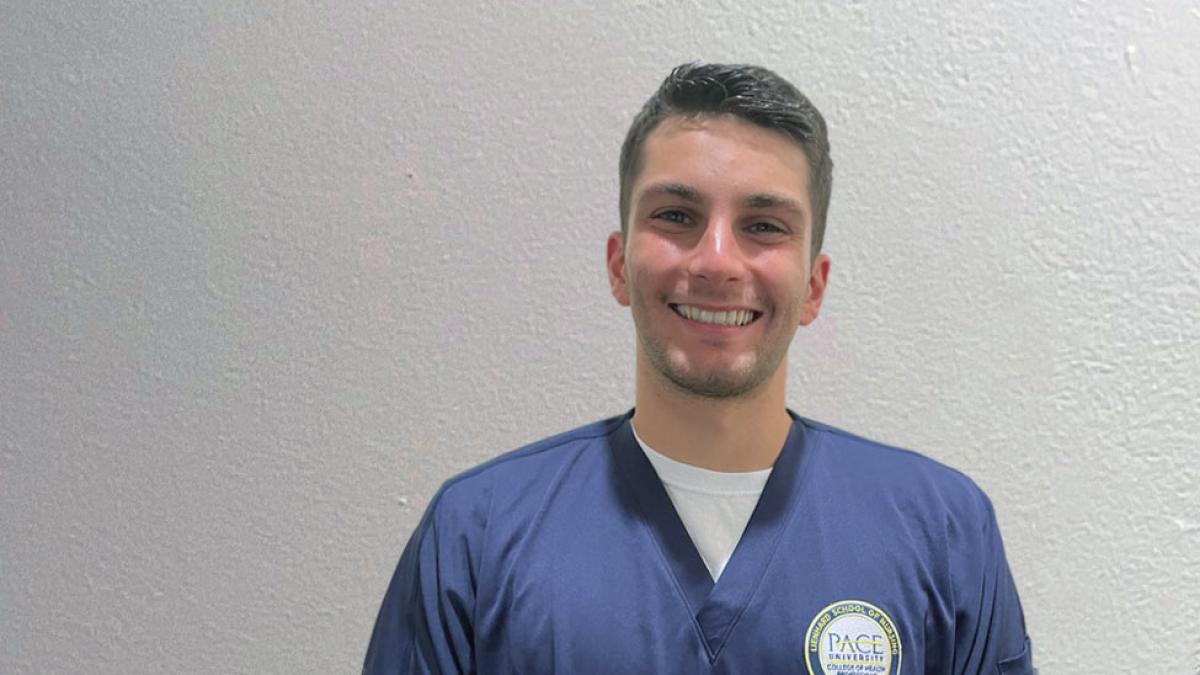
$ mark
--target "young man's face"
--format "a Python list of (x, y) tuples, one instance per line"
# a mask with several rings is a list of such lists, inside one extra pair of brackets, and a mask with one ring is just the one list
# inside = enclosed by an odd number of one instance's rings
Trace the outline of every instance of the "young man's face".
[(809, 167), (803, 150), (784, 135), (725, 115), (695, 119), (675, 117), (663, 121), (647, 138), (642, 149), (642, 168), (630, 190), (630, 211), (625, 242), (617, 232), (608, 241), (608, 269), (614, 298), (631, 308), (639, 339), (640, 364), (670, 382), (682, 390), (705, 397), (727, 398), (755, 391), (779, 373), (797, 326), (810, 324), (818, 315), (830, 264), (823, 254), (810, 264), (812, 210), (808, 186)]

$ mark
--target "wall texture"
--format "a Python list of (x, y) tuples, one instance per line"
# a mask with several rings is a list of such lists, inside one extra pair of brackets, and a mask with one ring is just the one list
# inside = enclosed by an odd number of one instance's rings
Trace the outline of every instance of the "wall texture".
[(692, 59), (762, 62), (791, 78), (824, 109), (832, 128), (836, 178), (827, 249), (835, 262), (824, 316), (793, 345), (791, 405), (804, 414), (934, 456), (970, 473), (995, 499), (1042, 673), (1200, 673), (1200, 143), (1200, 6), (1194, 2), (910, 3), (559, 2), (550, 10), (505, 2), (391, 3), (59, 3), (16, 0), (0, 22), (0, 673), (351, 673), (357, 670), (383, 590), (405, 540), (440, 481), (478, 461), (549, 433), (624, 410), (632, 401), (632, 323), (608, 296), (602, 263), (605, 235), (617, 226), (615, 166), (619, 142), (633, 113), (671, 66)]

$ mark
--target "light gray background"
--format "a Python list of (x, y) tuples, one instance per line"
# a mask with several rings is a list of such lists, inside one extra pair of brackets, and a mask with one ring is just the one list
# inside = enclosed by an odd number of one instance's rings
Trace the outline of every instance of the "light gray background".
[(608, 295), (603, 265), (604, 236), (616, 226), (616, 156), (630, 118), (671, 66), (689, 59), (756, 61), (777, 69), (811, 95), (830, 121), (836, 174), (827, 248), (835, 263), (823, 317), (793, 345), (790, 404), (801, 413), (936, 457), (971, 474), (995, 500), (1042, 673), (1200, 673), (1200, 358), (1200, 3), (1192, 2), (816, 3), (557, 3), (552, 10), (501, 3), (205, 4), (6, 2), (0, 30), (0, 665), (2, 673), (352, 673), (358, 669), (378, 604), (402, 547), (440, 481), (498, 452), (626, 408), (632, 403), (632, 322)]

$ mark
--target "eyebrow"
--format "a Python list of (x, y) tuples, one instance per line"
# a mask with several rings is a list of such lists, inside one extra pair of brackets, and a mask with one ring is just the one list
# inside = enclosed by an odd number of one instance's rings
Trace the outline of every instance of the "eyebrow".
[(744, 206), (750, 208), (759, 208), (788, 210), (803, 214), (805, 210), (801, 203), (794, 199), (768, 193), (756, 193), (747, 197), (743, 202)]
[[(798, 200), (770, 193), (755, 193), (748, 196), (743, 200), (742, 205), (747, 208), (756, 208), (789, 210), (801, 214), (807, 213), (804, 207)], [(667, 195), (674, 196), (693, 204), (701, 204), (706, 201), (695, 188), (685, 184), (674, 182), (663, 182), (649, 185), (642, 192), (642, 197)]]
[(697, 190), (685, 184), (672, 182), (662, 182), (653, 184), (646, 187), (642, 192), (642, 196), (657, 196), (668, 195), (678, 197), (690, 203), (694, 203), (698, 204), (704, 201)]

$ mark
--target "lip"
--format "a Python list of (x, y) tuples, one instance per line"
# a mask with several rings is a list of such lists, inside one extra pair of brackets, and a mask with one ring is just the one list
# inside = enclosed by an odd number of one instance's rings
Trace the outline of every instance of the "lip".
[(669, 302), (668, 305), (685, 305), (707, 311), (717, 312), (720, 311), (746, 311), (755, 313), (761, 315), (763, 311), (748, 306), (726, 305), (711, 305), (702, 303), (690, 302)]
[[(668, 310), (684, 324), (689, 330), (703, 334), (713, 336), (730, 337), (754, 328), (765, 312), (743, 306), (734, 306), (712, 305), (691, 302), (683, 303), (668, 302)], [(708, 311), (747, 311), (755, 314), (755, 318), (745, 325), (735, 326), (706, 323), (688, 318), (676, 311), (675, 306), (682, 304)]]

